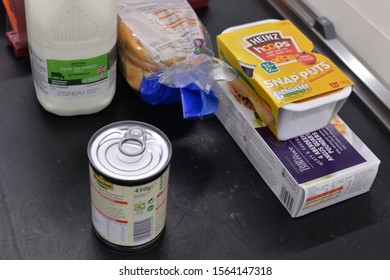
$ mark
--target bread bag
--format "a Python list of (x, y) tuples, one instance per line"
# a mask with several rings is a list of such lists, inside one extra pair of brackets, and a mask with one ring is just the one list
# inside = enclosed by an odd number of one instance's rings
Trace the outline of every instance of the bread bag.
[[(152, 105), (182, 102), (184, 118), (199, 118), (214, 112), (217, 108), (218, 101), (211, 90), (214, 79), (213, 60), (215, 60), (210, 38), (207, 31), (188, 2), (184, 0), (118, 0), (118, 48), (121, 64), (121, 70), (127, 82), (140, 96), (144, 101)], [(184, 108), (197, 108), (201, 111), (184, 112)], [(165, 76), (169, 76), (169, 85), (161, 83)], [(196, 102), (199, 106), (192, 106), (188, 103)], [(175, 73), (180, 73), (175, 81)], [(189, 82), (183, 85), (183, 80)], [(204, 84), (205, 79), (210, 84)], [(201, 60), (197, 57), (202, 54)]]

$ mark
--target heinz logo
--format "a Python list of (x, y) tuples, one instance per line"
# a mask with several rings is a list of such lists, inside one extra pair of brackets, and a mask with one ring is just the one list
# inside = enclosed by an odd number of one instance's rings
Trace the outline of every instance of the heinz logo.
[(273, 41), (276, 40), (280, 40), (280, 34), (278, 33), (269, 33), (271, 34), (258, 35), (254, 37), (247, 39), (247, 41), (251, 43), (253, 45), (257, 45), (262, 44), (265, 42)]
[[(261, 33), (253, 34), (243, 39), (247, 45), (245, 49), (253, 55), (263, 61), (272, 61), (277, 64), (281, 63), (280, 58), (289, 56), (291, 57), (290, 61), (294, 59), (293, 55), (300, 52), (292, 37), (285, 37), (278, 31), (272, 31), (274, 32)], [(286, 60), (282, 62), (287, 62)]]

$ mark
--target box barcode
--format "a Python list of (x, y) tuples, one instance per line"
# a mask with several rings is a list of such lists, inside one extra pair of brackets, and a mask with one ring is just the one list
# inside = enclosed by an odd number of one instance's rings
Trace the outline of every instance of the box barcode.
[(148, 241), (152, 239), (153, 225), (153, 216), (146, 219), (135, 221), (134, 222), (134, 226), (133, 239), (134, 243), (138, 243)]
[(293, 206), (294, 202), (294, 198), (291, 195), (286, 189), (283, 185), (280, 195), (280, 198), (282, 202), (289, 211), (292, 211)]

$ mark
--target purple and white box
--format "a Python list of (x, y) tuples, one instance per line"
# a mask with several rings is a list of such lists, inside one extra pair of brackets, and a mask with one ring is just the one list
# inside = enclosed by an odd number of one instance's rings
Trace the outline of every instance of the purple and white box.
[(299, 217), (328, 206), (345, 200), (369, 191), (378, 171), (380, 161), (370, 150), (337, 115), (325, 128), (285, 141), (278, 141), (252, 109), (245, 97), (240, 95), (237, 91), (231, 90), (226, 82), (219, 85), (221, 89), (217, 94), (220, 104), (216, 114), (218, 118), (234, 139), (264, 180), (286, 208), (292, 217)]

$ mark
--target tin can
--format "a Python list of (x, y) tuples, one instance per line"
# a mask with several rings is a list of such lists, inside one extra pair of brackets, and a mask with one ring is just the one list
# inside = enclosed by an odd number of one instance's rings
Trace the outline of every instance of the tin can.
[(88, 145), (92, 217), (92, 223), (97, 236), (108, 245), (116, 249), (127, 251), (141, 249), (153, 243), (162, 233), (165, 226), (168, 191), (169, 171), (172, 149), (170, 142), (166, 135), (158, 129), (148, 124), (134, 121), (122, 121), (105, 126), (94, 134), (91, 138)]

